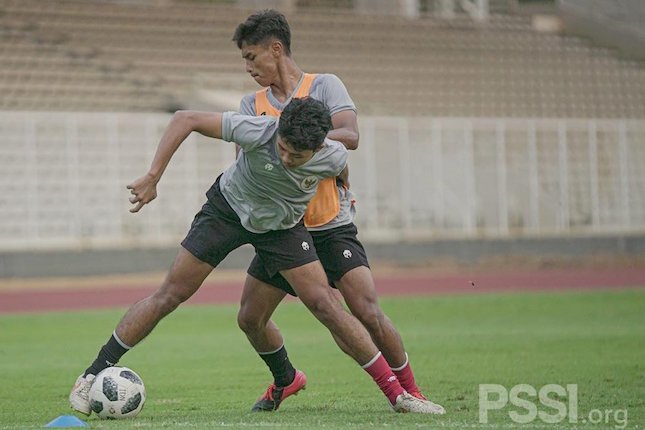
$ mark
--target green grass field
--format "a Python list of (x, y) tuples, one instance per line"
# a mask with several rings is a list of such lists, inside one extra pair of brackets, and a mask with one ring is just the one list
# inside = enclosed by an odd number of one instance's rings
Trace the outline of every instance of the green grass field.
[[(410, 428), (642, 428), (645, 423), (645, 289), (630, 290), (451, 296), (384, 299), (381, 304), (402, 333), (419, 385), (435, 400), (447, 408), (447, 416), (397, 415), (389, 410), (386, 401), (366, 373), (336, 348), (326, 330), (318, 324), (300, 303), (285, 303), (275, 317), (283, 331), (293, 363), (308, 374), (309, 384), (303, 394), (288, 399), (277, 413), (252, 414), (248, 410), (270, 381), (270, 374), (235, 324), (236, 306), (197, 306), (181, 308), (158, 326), (151, 336), (123, 358), (121, 363), (136, 370), (145, 380), (149, 399), (139, 417), (128, 421), (101, 421), (94, 417), (87, 419), (92, 428), (323, 428), (327, 429)], [(39, 428), (59, 415), (70, 414), (66, 397), (77, 375), (84, 369), (110, 334), (124, 309), (105, 311), (0, 316), (0, 429)], [(490, 412), (488, 424), (478, 422), (479, 384), (493, 384), (510, 387), (526, 383), (538, 389), (547, 384), (578, 384), (578, 423), (547, 424), (538, 419), (528, 424), (515, 424), (508, 415), (511, 410), (523, 415), (527, 411), (509, 404), (505, 409)], [(553, 410), (532, 399), (538, 410), (553, 414)], [(609, 414), (604, 410), (626, 410), (626, 417)], [(598, 413), (589, 414), (593, 409), (603, 413), (600, 424)]]

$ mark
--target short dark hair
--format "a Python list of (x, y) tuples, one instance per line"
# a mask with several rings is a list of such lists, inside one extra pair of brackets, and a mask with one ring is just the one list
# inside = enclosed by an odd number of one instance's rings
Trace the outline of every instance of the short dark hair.
[(309, 97), (293, 99), (285, 108), (281, 114), (278, 127), (278, 135), (297, 151), (311, 150), (315, 150), (320, 147), (329, 131), (332, 127), (331, 116), (329, 110), (325, 104), (319, 101)]
[(236, 29), (232, 40), (237, 43), (238, 48), (241, 49), (244, 42), (248, 45), (255, 45), (266, 42), (274, 37), (282, 43), (285, 49), (285, 54), (290, 55), (291, 30), (285, 16), (276, 10), (270, 9), (266, 9), (254, 13), (247, 18), (246, 21), (238, 25)]

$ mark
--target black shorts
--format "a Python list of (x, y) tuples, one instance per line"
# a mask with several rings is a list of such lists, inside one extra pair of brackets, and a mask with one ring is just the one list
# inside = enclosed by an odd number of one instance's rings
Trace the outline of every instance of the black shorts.
[[(351, 224), (321, 231), (310, 231), (314, 245), (328, 278), (329, 284), (335, 288), (334, 282), (340, 280), (346, 273), (355, 268), (361, 266), (370, 267), (364, 247), (357, 237), (357, 228), (352, 222)], [(265, 262), (264, 256), (257, 253), (246, 272), (257, 279), (275, 287), (281, 289), (296, 297), (296, 294), (287, 281), (279, 273), (271, 275)]]
[(208, 199), (196, 216), (186, 237), (180, 244), (197, 258), (215, 267), (231, 252), (242, 245), (249, 243), (253, 245), (257, 255), (261, 256), (267, 273), (273, 276), (280, 271), (294, 268), (318, 260), (312, 238), (302, 221), (292, 228), (285, 230), (276, 230), (260, 234), (250, 232), (243, 227), (238, 216), (225, 199), (220, 190), (219, 178), (207, 193)]

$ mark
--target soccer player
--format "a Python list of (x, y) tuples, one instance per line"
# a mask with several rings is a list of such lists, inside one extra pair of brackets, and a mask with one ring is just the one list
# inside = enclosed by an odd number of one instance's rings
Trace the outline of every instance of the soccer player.
[(412, 396), (403, 389), (363, 327), (330, 292), (310, 236), (300, 220), (321, 179), (339, 174), (346, 164), (347, 150), (342, 144), (326, 138), (331, 122), (329, 111), (322, 103), (311, 98), (292, 100), (278, 118), (267, 116), (254, 117), (233, 113), (176, 112), (163, 134), (148, 173), (130, 184), (132, 212), (137, 212), (157, 196), (156, 186), (175, 152), (191, 132), (235, 142), (243, 149), (234, 164), (221, 175), (207, 193), (207, 201), (195, 218), (170, 271), (158, 290), (132, 306), (123, 317), (93, 363), (78, 377), (69, 397), (71, 407), (80, 413), (91, 414), (88, 391), (98, 372), (117, 363), (124, 354), (147, 336), (161, 319), (173, 311), (196, 292), (213, 269), (233, 250), (246, 243), (251, 243), (264, 261), (269, 274), (281, 273), (290, 283), (308, 309), (345, 345), (351, 345), (345, 351), (372, 376), (397, 412), (429, 412), (430, 404)]
[[(353, 197), (343, 181), (332, 178), (322, 182), (305, 215), (305, 223), (311, 234), (320, 259), (331, 285), (339, 289), (351, 311), (367, 329), (374, 342), (382, 352), (404, 389), (420, 399), (426, 400), (417, 385), (399, 333), (379, 305), (365, 250), (357, 237), (357, 230), (353, 222), (354, 212)], [(330, 109), (333, 128), (326, 137), (342, 142), (349, 150), (357, 149), (359, 137), (355, 106), (344, 85), (334, 74), (304, 74), (290, 55), (290, 28), (284, 15), (274, 10), (263, 10), (253, 14), (237, 27), (233, 38), (246, 62), (246, 70), (257, 83), (266, 88), (243, 97), (239, 112), (250, 115), (278, 115), (291, 98), (307, 96), (323, 101)], [(305, 384), (304, 374), (294, 368), (289, 359), (279, 327), (270, 319), (273, 313), (286, 294), (296, 295), (285, 278), (278, 273), (273, 275), (267, 271), (264, 258), (257, 254), (249, 267), (237, 321), (254, 348), (269, 367), (275, 380), (253, 406), (253, 411), (274, 411), (289, 396), (299, 391)], [(445, 413), (441, 406), (435, 405), (434, 413)], [(349, 346), (338, 343), (346, 351)]]

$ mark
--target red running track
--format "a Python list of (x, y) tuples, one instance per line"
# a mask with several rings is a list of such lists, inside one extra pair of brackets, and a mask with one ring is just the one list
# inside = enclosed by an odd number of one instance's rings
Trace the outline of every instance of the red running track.
[[(377, 291), (382, 296), (430, 295), (435, 294), (467, 294), (491, 292), (501, 292), (542, 291), (568, 289), (608, 289), (645, 287), (645, 267), (614, 269), (563, 269), (553, 270), (482, 273), (465, 271), (458, 274), (437, 274), (383, 275), (376, 278)], [(40, 312), (125, 307), (146, 296), (157, 288), (157, 285), (125, 286), (116, 285), (111, 287), (72, 289), (49, 289), (18, 291), (0, 291), (0, 314), (5, 313)], [(242, 289), (242, 281), (227, 282), (207, 283), (187, 302), (192, 304), (238, 303)]]

